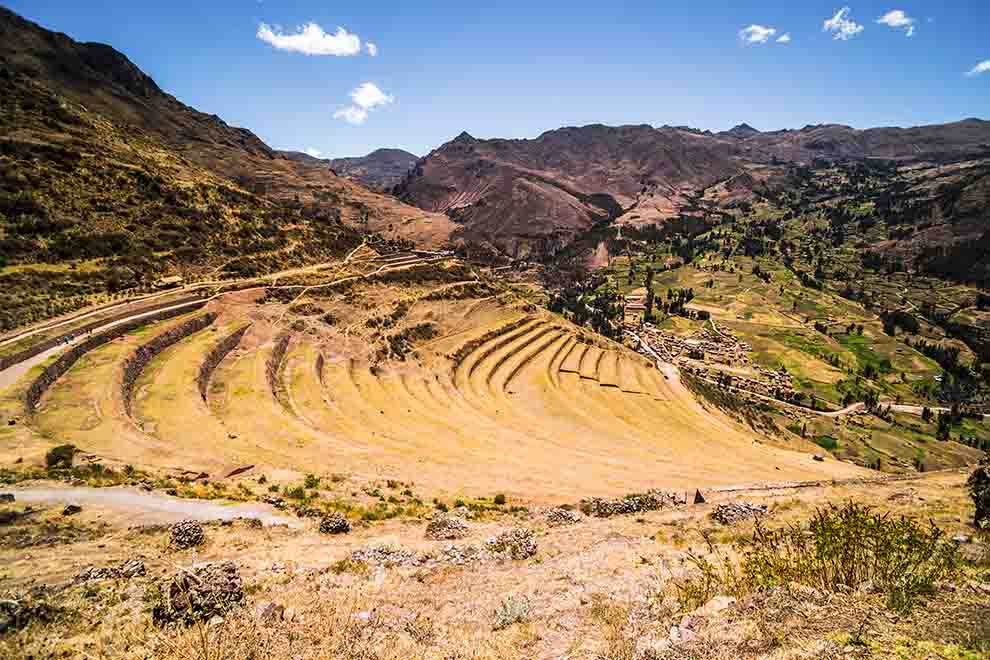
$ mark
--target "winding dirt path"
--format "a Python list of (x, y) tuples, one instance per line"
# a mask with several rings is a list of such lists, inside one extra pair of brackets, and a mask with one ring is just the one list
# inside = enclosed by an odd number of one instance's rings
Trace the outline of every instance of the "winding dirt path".
[(70, 503), (97, 507), (126, 515), (138, 524), (164, 524), (186, 519), (192, 519), (201, 521), (228, 520), (240, 517), (260, 519), (264, 525), (285, 525), (295, 528), (302, 527), (302, 523), (296, 518), (276, 513), (272, 506), (256, 503), (223, 503), (212, 501), (174, 498), (154, 492), (146, 492), (130, 488), (46, 487), (30, 487), (26, 488), (12, 488), (6, 491), (14, 494), (18, 504), (64, 505)]

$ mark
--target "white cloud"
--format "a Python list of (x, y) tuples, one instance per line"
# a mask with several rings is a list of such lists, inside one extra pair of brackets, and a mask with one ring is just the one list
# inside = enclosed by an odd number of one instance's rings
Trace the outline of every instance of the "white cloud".
[(830, 19), (823, 22), (823, 31), (829, 32), (833, 32), (833, 39), (843, 41), (848, 40), (863, 31), (863, 26), (848, 18), (850, 11), (850, 7), (843, 7)]
[(779, 43), (789, 43), (793, 40), (792, 39), (789, 33), (785, 33), (776, 40)]
[(372, 57), (376, 57), (378, 53), (378, 48), (376, 44), (372, 42), (366, 42), (366, 46), (368, 54)]
[(776, 29), (756, 24), (751, 25), (742, 29), (738, 33), (739, 39), (746, 44), (765, 44), (777, 31)]
[(367, 119), (370, 111), (378, 107), (394, 103), (394, 97), (385, 93), (373, 83), (366, 81), (350, 92), (352, 104), (337, 110), (332, 117), (336, 119), (342, 119), (354, 125), (362, 125)]
[(990, 72), (990, 60), (985, 60), (975, 65), (971, 70), (966, 73), (967, 76), (974, 76)]
[(304, 153), (314, 158), (319, 158), (322, 153), (320, 150), (310, 147), (305, 149), (304, 148)]
[(896, 9), (888, 12), (878, 19), (876, 23), (886, 25), (894, 29), (904, 29), (906, 37), (913, 36), (915, 29), (915, 19), (907, 15), (903, 10)]
[(332, 34), (325, 33), (320, 25), (311, 22), (301, 26), (295, 34), (282, 33), (278, 26), (273, 28), (264, 23), (260, 24), (256, 35), (258, 39), (270, 44), (277, 49), (309, 55), (353, 56), (359, 54), (361, 50), (361, 42), (358, 36), (350, 33), (342, 27), (338, 27), (336, 33)]

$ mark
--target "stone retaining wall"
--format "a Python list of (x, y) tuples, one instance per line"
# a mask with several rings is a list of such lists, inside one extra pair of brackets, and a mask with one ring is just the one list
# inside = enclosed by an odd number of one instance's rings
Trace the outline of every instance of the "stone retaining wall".
[(128, 416), (132, 416), (132, 400), (135, 383), (149, 362), (166, 349), (193, 334), (211, 325), (217, 317), (216, 312), (209, 312), (185, 322), (158, 335), (147, 343), (139, 347), (124, 363), (121, 390), (125, 411)]
[[(178, 309), (170, 309), (122, 324), (94, 336), (74, 346), (46, 368), (32, 383), (25, 396), (25, 408), (28, 415), (33, 414), (43, 394), (85, 354), (116, 339), (154, 322), (170, 319), (200, 308), (207, 303), (203, 300), (200, 304)], [(108, 321), (104, 320), (101, 325)]]
[(182, 304), (191, 303), (201, 299), (197, 295), (187, 298), (136, 309), (128, 307), (127, 310), (108, 317), (105, 317), (79, 327), (8, 356), (0, 358), (0, 372), (71, 340), (111, 323), (142, 313), (150, 312)]
[(214, 347), (201, 365), (197, 380), (199, 391), (204, 402), (207, 402), (209, 384), (213, 374), (224, 358), (238, 346), (244, 335), (250, 328), (249, 324), (231, 334)]

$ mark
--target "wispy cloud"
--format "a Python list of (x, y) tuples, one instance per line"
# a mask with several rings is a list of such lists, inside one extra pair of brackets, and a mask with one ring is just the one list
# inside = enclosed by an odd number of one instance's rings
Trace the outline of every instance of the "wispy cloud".
[(368, 54), (372, 57), (376, 57), (378, 53), (378, 45), (372, 42), (366, 42), (366, 46)]
[(752, 24), (738, 31), (738, 37), (743, 43), (748, 45), (757, 44), (765, 44), (778, 31), (774, 28), (756, 24)]
[(971, 70), (966, 73), (967, 76), (974, 76), (990, 72), (990, 60), (984, 60), (984, 61), (977, 63)]
[(310, 147), (305, 149), (304, 148), (304, 153), (314, 158), (319, 158), (322, 153), (320, 150)]
[(280, 50), (310, 55), (354, 56), (361, 52), (361, 39), (356, 35), (339, 26), (334, 34), (326, 33), (320, 25), (310, 22), (298, 28), (297, 32), (291, 34), (282, 32), (278, 25), (273, 28), (264, 23), (260, 24), (256, 34), (257, 38)]
[(893, 29), (903, 29), (907, 37), (913, 36), (915, 29), (915, 19), (907, 15), (903, 10), (897, 9), (888, 12), (875, 21), (879, 24), (886, 25)]
[(777, 39), (777, 43), (789, 43), (793, 40), (792, 39), (789, 33), (785, 33)]
[(394, 102), (394, 97), (384, 92), (373, 83), (366, 81), (350, 92), (350, 96), (352, 101), (351, 105), (339, 109), (333, 114), (334, 119), (342, 119), (354, 125), (362, 125), (367, 119), (370, 111), (376, 108), (390, 104)]
[(846, 41), (863, 31), (864, 27), (849, 18), (850, 11), (850, 7), (843, 7), (830, 19), (823, 22), (823, 31), (834, 33), (832, 39)]

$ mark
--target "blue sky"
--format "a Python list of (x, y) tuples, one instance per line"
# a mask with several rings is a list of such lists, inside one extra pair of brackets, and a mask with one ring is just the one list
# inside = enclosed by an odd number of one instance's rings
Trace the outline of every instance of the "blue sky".
[[(937, 123), (975, 116), (990, 119), (990, 2), (852, 2), (848, 4), (813, 0), (709, 2), (597, 2), (540, 0), (482, 3), (422, 0), (416, 3), (243, 0), (140, 2), (117, 0), (0, 0), (22, 15), (79, 40), (106, 42), (119, 49), (181, 101), (250, 129), (275, 148), (317, 150), (325, 157), (359, 155), (383, 146), (403, 148), (422, 155), (465, 130), (477, 137), (533, 137), (550, 128), (591, 123), (677, 125), (722, 131), (744, 120), (762, 131), (835, 121), (859, 127)], [(299, 38), (300, 27), (312, 23), (323, 29)], [(377, 46), (377, 56), (369, 55), (368, 41)], [(985, 72), (967, 75), (985, 61)]]

